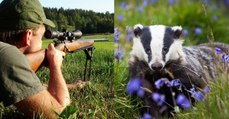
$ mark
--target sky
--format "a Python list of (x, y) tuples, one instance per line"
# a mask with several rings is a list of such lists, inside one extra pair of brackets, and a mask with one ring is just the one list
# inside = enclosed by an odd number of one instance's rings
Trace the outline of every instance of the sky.
[(74, 9), (78, 9), (91, 10), (95, 12), (102, 12), (104, 13), (108, 11), (110, 13), (114, 13), (114, 0), (40, 0), (41, 4), (45, 7), (54, 7), (58, 8), (63, 7), (65, 9), (69, 9), (67, 8)]
[[(49, 7), (53, 8), (54, 7), (58, 8), (63, 7), (65, 9), (69, 9), (67, 8), (74, 9), (78, 9), (91, 10), (95, 12), (100, 12), (104, 13), (108, 11), (110, 13), (114, 13), (114, 0), (40, 0), (41, 4), (45, 7)], [(1, 3), (3, 1), (1, 0), (0, 0)]]

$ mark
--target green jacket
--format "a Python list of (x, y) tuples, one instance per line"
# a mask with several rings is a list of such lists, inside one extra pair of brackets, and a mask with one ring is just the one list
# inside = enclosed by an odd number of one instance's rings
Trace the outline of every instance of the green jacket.
[(44, 88), (41, 83), (39, 79), (36, 75), (30, 68), (28, 61), (25, 56), (25, 55), (20, 52), (16, 47), (2, 42), (0, 42), (0, 102), (3, 102), (4, 105), (7, 106), (14, 104), (22, 100), (39, 92), (43, 90)]

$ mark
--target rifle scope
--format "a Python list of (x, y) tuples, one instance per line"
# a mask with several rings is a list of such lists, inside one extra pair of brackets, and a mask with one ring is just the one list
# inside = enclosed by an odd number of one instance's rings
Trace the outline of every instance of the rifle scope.
[(79, 30), (74, 31), (70, 32), (65, 29), (64, 29), (61, 31), (47, 30), (45, 31), (44, 36), (44, 37), (48, 39), (52, 39), (56, 38), (63, 41), (66, 40), (71, 40), (69, 41), (74, 40), (81, 38), (82, 34), (83, 33)]

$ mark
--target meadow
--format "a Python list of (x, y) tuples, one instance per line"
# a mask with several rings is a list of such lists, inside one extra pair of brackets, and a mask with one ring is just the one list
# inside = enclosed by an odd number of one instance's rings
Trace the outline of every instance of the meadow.
[[(94, 45), (95, 48), (93, 52), (92, 67), (90, 79), (86, 76), (87, 85), (82, 89), (71, 90), (70, 93), (72, 101), (71, 105), (65, 109), (65, 111), (59, 117), (65, 119), (67, 118), (72, 119), (80, 118), (78, 119), (95, 118), (112, 118), (112, 110), (114, 110), (115, 104), (114, 106), (113, 99), (114, 95), (113, 94), (113, 90), (114, 90), (112, 85), (114, 80), (113, 65), (113, 51), (114, 53), (113, 44), (114, 46), (113, 39), (113, 34), (108, 34), (106, 35), (97, 35), (83, 36), (82, 40), (83, 39), (94, 39), (105, 38), (109, 41), (99, 42), (95, 42)], [(86, 58), (83, 50), (75, 53), (68, 53), (65, 58), (63, 64), (62, 72), (67, 83), (73, 83), (79, 80), (83, 80), (84, 66)], [(48, 76), (48, 72), (46, 68), (44, 68), (37, 73), (41, 80), (45, 82)], [(44, 42), (44, 48), (50, 41), (48, 40)], [(106, 110), (110, 108), (111, 110)]]
[[(114, 117), (121, 119), (137, 119), (141, 118), (139, 111), (143, 106), (142, 101), (137, 97), (132, 97), (127, 94), (127, 84), (130, 79), (127, 69), (128, 65), (127, 63), (128, 59), (128, 55), (131, 49), (132, 43), (132, 30), (134, 25), (140, 23), (146, 26), (154, 24), (163, 24), (169, 26), (182, 26), (183, 30), (182, 37), (185, 41), (184, 45), (194, 45), (209, 42), (218, 42), (229, 43), (229, 38), (227, 34), (229, 30), (228, 6), (229, 5), (228, 1), (218, 0), (155, 0), (116, 0), (115, 5), (115, 31), (114, 35), (115, 49), (115, 56), (116, 60), (114, 63), (114, 84), (116, 91), (116, 116)], [(229, 118), (229, 110), (228, 93), (229, 89), (228, 68), (228, 64), (226, 61), (225, 64), (217, 64), (220, 65), (224, 65), (224, 68), (219, 71), (223, 71), (218, 81), (210, 84), (210, 92), (204, 101), (197, 103), (188, 110), (178, 111), (173, 119), (225, 119)]]

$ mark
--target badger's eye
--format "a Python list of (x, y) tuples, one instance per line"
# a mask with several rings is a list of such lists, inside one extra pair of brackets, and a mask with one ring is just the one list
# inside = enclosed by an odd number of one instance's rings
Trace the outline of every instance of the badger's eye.
[(147, 54), (151, 54), (151, 49), (149, 48), (145, 48), (145, 50)]
[(162, 51), (163, 53), (164, 54), (168, 52), (168, 48), (167, 47), (163, 47)]

